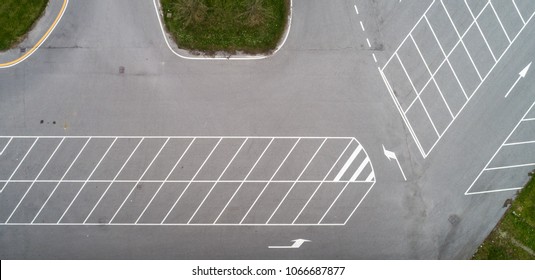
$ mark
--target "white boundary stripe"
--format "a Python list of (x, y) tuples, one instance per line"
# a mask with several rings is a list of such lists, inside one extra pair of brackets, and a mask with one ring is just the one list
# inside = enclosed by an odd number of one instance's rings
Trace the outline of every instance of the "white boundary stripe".
[(74, 202), (82, 191), (90, 178), (91, 178), (93, 174), (97, 169), (103, 160), (114, 145), (117, 139), (118, 138), (115, 138), (98, 162), (86, 180), (78, 191), (75, 196), (71, 201), (66, 209), (58, 220), (57, 224), (59, 224), (66, 214), (70, 209)]
[(509, 43), (513, 43), (512, 42), (506, 30), (503, 25), (501, 20), (498, 14), (493, 5), (491, 0), (489, 0), (490, 7), (491, 7), (501, 27), (508, 40)]
[(239, 224), (242, 224), (250, 212), (256, 204), (259, 199), (270, 184), (272, 180), (276, 175), (287, 159), (293, 151), (300, 141), (301, 139), (300, 137), (294, 144), (290, 151), (287, 154), (272, 176), (269, 181), (263, 188), (259, 195), (257, 196), (255, 200), (246, 213), (242, 218)]
[(293, 225), (298, 219), (304, 210), (308, 205), (317, 192), (321, 187), (334, 168), (338, 163), (349, 147), (353, 141), (354, 140), (350, 141), (349, 141), (345, 148), (340, 155), (326, 174), (323, 179), (318, 185), (314, 191), (300, 211), (296, 216), (292, 222)]
[[(445, 134), (458, 116), (463, 110), (475, 94), (481, 87), (497, 65), (520, 35), (535, 14), (534, 12), (527, 21), (524, 21), (524, 26), (520, 29), (516, 35), (494, 64), (469, 97), (467, 95), (467, 100), (459, 110), (452, 121), (449, 122), (449, 123), (442, 133), (427, 152), (422, 148), (421, 144), (410, 123), (406, 117), (404, 112), (396, 97), (390, 84), (384, 73), (384, 70), (392, 59), (397, 56), (397, 52), (403, 44), (409, 37), (421, 19), (416, 24), (395, 51), (384, 66), (382, 68), (378, 68), (388, 90), (395, 104), (418, 147), (423, 158), (426, 158), (433, 150), (439, 142), (444, 134)], [(438, 68), (440, 69), (461, 41), (459, 40), (452, 49)], [(461, 40), (466, 35), (469, 29), (473, 26), (474, 22), (473, 21), (461, 37)], [(477, 20), (479, 17), (489, 4), (489, 1), (476, 17)], [(427, 9), (422, 17), (423, 19), (427, 12), (435, 2), (434, 0)], [(424, 87), (425, 88), (431, 80), (430, 79)]]
[(243, 147), (248, 140), (248, 138), (246, 138), (241, 144), (240, 146), (233, 156), (220, 175), (216, 181), (212, 186), (209, 191), (190, 218), (187, 223), (188, 225), (191, 222), (199, 210), (204, 204), (206, 200), (210, 195), (213, 190), (225, 173)]
[(0, 193), (3, 192), (3, 191), (7, 185), (9, 183), (24, 161), (29, 153), (30, 153), (35, 145), (39, 139), (37, 136), (31, 146), (25, 154), (15, 169), (12, 173), (9, 178), (4, 184), (1, 190), (0, 189)]
[(353, 182), (353, 180), (354, 182), (366, 166), (370, 161), (368, 157), (366, 157), (366, 159), (362, 162), (349, 181)]
[(535, 143), (535, 140), (530, 140), (532, 141), (515, 142), (503, 144), (503, 146), (512, 146), (517, 145), (530, 144)]
[(245, 138), (256, 139), (270, 139), (274, 138), (279, 139), (318, 139), (323, 140), (324, 138), (333, 139), (345, 139), (350, 140), (355, 138), (353, 137), (325, 136), (262, 136), (174, 136), (170, 135), (162, 136), (120, 136), (59, 136), (33, 136), (19, 135), (17, 136), (0, 136), (6, 138), (10, 137), (24, 139), (32, 139), (36, 138), (45, 139), (71, 138), (82, 139), (91, 137), (93, 139), (139, 139), (143, 138), (148, 139), (160, 139), (164, 138), (179, 139), (217, 139), (221, 138), (228, 139), (241, 139)]
[[(425, 17), (424, 17), (436, 41), (441, 51), (444, 56), (446, 61), (452, 72), (464, 95), (467, 100), (468, 98), (468, 97), (465, 90), (458, 77), (447, 56), (440, 42), (437, 37), (433, 27), (432, 26), (427, 17), (426, 15)], [(437, 70), (438, 73), (438, 70), (442, 67), (438, 67)]]
[(46, 162), (37, 175), (34, 181), (28, 188), (21, 199), (19, 201), (14, 209), (9, 216), (5, 222), (5, 223), (9, 223), (10, 220), (20, 205), (27, 195), (34, 185), (35, 184), (35, 180), (37, 180), (48, 165), (50, 161), (54, 156), (64, 141), (64, 139), (62, 139), (58, 145), (56, 147)]
[[(326, 180), (270, 180), (220, 180), (218, 181), (214, 179), (212, 180), (194, 180), (192, 181), (198, 183), (213, 183), (217, 182), (222, 183), (239, 183), (243, 182), (248, 183), (265, 183), (269, 182), (278, 183), (292, 183), (296, 182), (307, 183), (335, 182), (344, 183), (350, 181), (348, 180), (332, 181)], [(36, 180), (36, 183), (59, 183), (57, 182), (66, 183), (84, 183), (86, 180), (82, 179), (68, 180), (53, 179), (55, 180)], [(162, 179), (163, 180), (140, 180), (139, 183), (159, 183), (163, 182), (168, 183), (188, 183), (193, 180), (166, 180)], [(107, 179), (105, 180), (87, 180), (87, 183), (108, 183), (113, 181), (111, 179)], [(139, 181), (136, 178), (131, 180), (116, 180), (112, 182), (118, 183), (135, 183)], [(30, 183), (35, 180), (29, 179), (25, 179), (23, 180), (11, 180), (8, 182), (15, 183)], [(0, 183), (8, 181), (6, 180), (0, 180)], [(355, 182), (360, 182), (358, 181), (352, 181)]]
[(195, 60), (256, 60), (268, 58), (276, 54), (282, 47), (285, 43), (288, 38), (291, 29), (293, 12), (293, 0), (290, 0), (290, 13), (288, 17), (288, 21), (287, 26), (284, 37), (282, 41), (273, 52), (269, 55), (250, 56), (240, 57), (191, 57), (182, 55), (176, 52), (171, 46), (168, 39), (161, 17), (160, 10), (157, 3), (157, 0), (153, 0), (155, 11), (157, 16), (161, 31), (167, 46), (172, 53), (179, 57), (184, 59)]
[(520, 167), (535, 166), (535, 163), (528, 163), (526, 164), (522, 164), (506, 166), (493, 167), (489, 167), (485, 169), (485, 171), (500, 170), (504, 169), (508, 169)]
[[(526, 112), (521, 119), (516, 125), (493, 155), (482, 170), (481, 171), (465, 192), (465, 195), (470, 195), (475, 194), (477, 193), (470, 193), (471, 189), (481, 176), (482, 175), (484, 171), (488, 170), (488, 167), (493, 160), (500, 151), (505, 143), (506, 143), (513, 134), (518, 127), (522, 122), (523, 119), (528, 115), (530, 111), (534, 108), (535, 102), (532, 103), (532, 104)], [(487, 191), (485, 192), (477, 192), (480, 193), (486, 193)]]
[(214, 221), (214, 224), (216, 224), (228, 206), (232, 201), (241, 188), (244, 183), (247, 182), (247, 179), (252, 172), (255, 168), (259, 161), (261, 160), (265, 153), (269, 148), (274, 140), (274, 138), (272, 138), (268, 144), (266, 146), (261, 154), (255, 162), (252, 167), (247, 174), (244, 179), (240, 184), (226, 204), (217, 217)]
[(334, 179), (334, 181), (340, 181), (344, 174), (353, 162), (358, 155), (362, 150), (363, 149), (362, 145), (359, 144), (358, 146), (353, 152), (342, 168)]
[[(428, 66), (428, 65), (423, 55), (420, 50), (420, 49), (413, 36), (411, 35), (412, 42), (414, 43), (415, 47), (421, 58), (424, 63), (425, 67), (427, 70), (438, 91), (452, 118), (454, 117), (454, 116), (441, 90), (436, 81), (432, 72)], [(423, 92), (423, 88), (419, 95), (417, 96), (421, 97), (420, 96)]]
[(286, 193), (270, 216), (267, 221), (266, 224), (268, 224), (284, 202), (289, 194), (293, 189), (297, 182), (306, 171), (309, 166), (313, 161), (318, 153), (321, 149), (327, 140), (325, 138), (319, 147), (315, 152), (304, 168), (299, 175), (296, 182), (295, 181)]
[(526, 24), (526, 22), (523, 17), (517, 5), (516, 4), (515, 0), (512, 0), (512, 4), (513, 3), (518, 14), (524, 25)]
[[(105, 224), (107, 226), (167, 226), (173, 226), (204, 227), (220, 226), (227, 227), (244, 227), (248, 226), (253, 227), (293, 227), (297, 226), (302, 227), (308, 227), (312, 226), (316, 227), (321, 226), (325, 227), (336, 226), (342, 226), (346, 225), (342, 223), (324, 224), (253, 224), (249, 223), (243, 224), (229, 224), (231, 223), (221, 224), (202, 223), (196, 224), (174, 223), (158, 224), (160, 223), (141, 223), (137, 224), (123, 223), (115, 223), (111, 224)], [(64, 223), (60, 224), (50, 223), (37, 223), (33, 224), (27, 223), (11, 223), (7, 224), (0, 224), (3, 226), (83, 226), (101, 226), (104, 224), (95, 223), (88, 223), (84, 224), (80, 223)]]
[(128, 163), (139, 147), (144, 140), (143, 137), (137, 144), (126, 160), (121, 167), (107, 187), (91, 210), (89, 214), (85, 218), (83, 223), (86, 223), (94, 211), (98, 206), (103, 198), (107, 193), (113, 184), (124, 168)]
[(167, 138), (149, 164), (145, 169), (139, 178), (133, 186), (128, 194), (123, 201), (110, 220), (109, 223), (112, 223), (116, 216), (120, 211), (128, 199), (142, 179), (151, 167), (162, 151), (166, 146), (170, 139), (171, 138)]
[(145, 207), (138, 217), (135, 222), (137, 225), (139, 221), (142, 217), (155, 198), (159, 193), (161, 189), (168, 180), (167, 180), (172, 174), (182, 159), (186, 154), (194, 142), (195, 142), (196, 138), (193, 138), (190, 142), (185, 150), (176, 162), (166, 177), (161, 183), (157, 190), (153, 195), (150, 200)]
[(3, 149), (2, 150), (1, 152), (0, 150), (0, 155), (2, 155), (5, 151), (13, 139), (13, 137), (10, 137), (8, 141), (5, 145)]
[[(479, 31), (481, 35), (495, 62), (497, 61), (496, 56), (495, 56), (493, 51), (488, 42), (485, 35), (480, 27), (478, 22), (468, 4), (466, 0), (464, 0), (466, 6), (475, 23), (477, 28)], [(490, 3), (490, 2), (491, 1), (487, 2)], [(510, 43), (510, 40), (509, 41)]]
[(531, 121), (535, 121), (535, 118), (525, 118), (527, 119), (523, 119), (522, 122)]
[[(449, 12), (442, 0), (440, 0), (441, 3), (458, 37), (460, 42), (465, 50), (477, 74), (481, 81), (483, 79), (481, 75), (466, 46), (464, 43), (463, 38), (465, 36), (461, 36), (454, 22), (451, 17)], [(470, 26), (465, 33), (466, 34), (470, 29), (472, 25), (470, 25)], [(477, 22), (477, 20), (478, 19), (474, 20), (472, 24)], [(488, 4), (488, 1), (487, 4), (482, 10), (482, 11), (485, 9)]]
[(184, 194), (189, 188), (191, 184), (202, 169), (213, 153), (217, 148), (221, 142), (223, 138), (220, 138), (213, 148), (212, 149), (204, 161), (196, 172), (192, 178), (192, 181), (189, 182), (178, 198), (170, 209), (167, 213), (164, 218), (161, 222), (163, 224), (170, 214), (174, 209)]
[(76, 162), (88, 144), (91, 139), (92, 138), (88, 138), (76, 156), (67, 169), (62, 176), (60, 180), (59, 180), (54, 188), (47, 198), (46, 200), (40, 208), (39, 210), (30, 223), (34, 223), (53, 195), (56, 191), (57, 189), (72, 167)]

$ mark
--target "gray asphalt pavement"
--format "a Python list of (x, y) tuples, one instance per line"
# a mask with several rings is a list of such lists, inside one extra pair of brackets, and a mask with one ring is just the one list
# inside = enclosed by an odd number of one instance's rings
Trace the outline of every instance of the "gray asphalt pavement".
[[(152, 0), (81, 1), (71, 0), (61, 21), (41, 47), (25, 61), (10, 68), (0, 69), (0, 234), (0, 258), (5, 259), (453, 259), (469, 258), (504, 213), (503, 204), (527, 181), (527, 173), (535, 167), (535, 121), (533, 69), (518, 75), (535, 57), (535, 2), (526, 0), (477, 2), (451, 1), (293, 1), (293, 18), (288, 40), (274, 56), (260, 60), (186, 60), (173, 54), (164, 40)], [(290, 245), (295, 238), (311, 240), (297, 249), (272, 249), (267, 246)], [(46, 29), (46, 16), (34, 32)], [(0, 55), (3, 63), (14, 52)]]

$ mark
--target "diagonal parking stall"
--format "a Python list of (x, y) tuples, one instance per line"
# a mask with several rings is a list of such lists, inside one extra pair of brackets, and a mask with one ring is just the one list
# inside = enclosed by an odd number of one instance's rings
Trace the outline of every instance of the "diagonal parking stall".
[(379, 71), (422, 156), (426, 158), (461, 112), (535, 15), (535, 2), (522, 0), (506, 1), (433, 1), (384, 66)]
[(343, 225), (348, 221), (375, 183), (375, 173), (369, 157), (363, 146), (355, 138), (345, 137), (138, 137), (106, 137), (16, 136), (0, 138), (0, 218), (3, 224), (30, 225), (117, 225)]

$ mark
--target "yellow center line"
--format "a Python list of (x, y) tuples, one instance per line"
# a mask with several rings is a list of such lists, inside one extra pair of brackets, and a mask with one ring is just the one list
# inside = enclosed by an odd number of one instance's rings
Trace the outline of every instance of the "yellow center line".
[(12, 61), (5, 63), (0, 63), (0, 68), (5, 68), (16, 65), (24, 60), (36, 51), (40, 46), (47, 38), (54, 29), (62, 17), (66, 9), (68, 2), (68, 0), (64, 0), (60, 11), (54, 21), (50, 27), (47, 31), (32, 48), (23, 55), (20, 57)]

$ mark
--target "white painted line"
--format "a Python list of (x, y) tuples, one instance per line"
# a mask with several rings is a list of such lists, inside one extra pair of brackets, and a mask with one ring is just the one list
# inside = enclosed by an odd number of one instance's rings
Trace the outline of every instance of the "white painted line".
[[(424, 63), (426, 69), (431, 77), (431, 79), (434, 83), (438, 91), (452, 118), (454, 117), (454, 116), (441, 90), (433, 76), (434, 76), (427, 63), (423, 55), (420, 50), (420, 49), (413, 36), (412, 35), (410, 36), (415, 47), (421, 58)], [(422, 93), (424, 89), (425, 91), (425, 86), (420, 93), (418, 95), (419, 97)]]
[(23, 163), (27, 156), (31, 151), (39, 139), (39, 137), (37, 137), (32, 144), (19, 163), (8, 179), (4, 184), (1, 190), (0, 189), (0, 193), (3, 192), (3, 191), (7, 185), (11, 180), (15, 174), (18, 170), (22, 163)]
[[(397, 57), (398, 61), (400, 64), (404, 72), (412, 87), (414, 91), (417, 96), (413, 101), (413, 102), (419, 97), (420, 91), (417, 90), (409, 74), (404, 65), (404, 64), (398, 54), (396, 52), (395, 56)], [(409, 107), (410, 109), (410, 106)]]
[(76, 194), (74, 198), (71, 201), (68, 206), (59, 219), (58, 218), (57, 224), (59, 224), (69, 210), (73, 204), (74, 202), (82, 191), (87, 183), (99, 166), (108, 153), (114, 145), (117, 139), (118, 138), (115, 138), (103, 155), (92, 171)]
[(181, 136), (171, 135), (153, 136), (149, 135), (143, 136), (123, 136), (125, 135), (119, 136), (58, 136), (37, 136), (19, 135), (15, 136), (11, 135), (9, 136), (1, 136), (5, 138), (9, 137), (25, 139), (32, 139), (36, 138), (45, 139), (58, 139), (62, 138), (71, 139), (69, 138), (81, 139), (91, 137), (94, 139), (139, 139), (143, 138), (148, 139), (160, 139), (164, 138), (179, 139), (194, 139), (192, 138), (201, 139), (217, 139), (221, 138), (230, 139), (241, 139), (245, 138), (256, 139), (270, 139), (274, 138), (279, 139), (294, 139), (298, 138), (305, 139), (318, 139), (322, 140), (325, 138), (331, 139), (348, 140), (355, 139), (352, 137), (322, 136), (275, 136), (277, 137), (269, 136)]
[(357, 6), (358, 5), (354, 5), (354, 6), (357, 16), (359, 13)]
[(341, 195), (345, 190), (349, 184), (351, 182), (347, 182), (342, 189), (338, 194), (335, 199), (330, 205), (326, 211), (324, 213), (317, 224), (321, 224), (326, 216), (337, 201)]
[(535, 118), (525, 118), (527, 119), (523, 119), (522, 122), (529, 121), (535, 121)]
[[(426, 14), (428, 12), (435, 2), (435, 0), (433, 0), (431, 4), (430, 4), (416, 23), (411, 29), (409, 32), (409, 34), (404, 38), (400, 44), (396, 49), (393, 54), (397, 54), (401, 47), (409, 37), (409, 36), (414, 30), (418, 24), (419, 24)], [(386, 67), (390, 62), (393, 59), (394, 55), (392, 55), (385, 64), (381, 70), (382, 73)]]
[(365, 32), (365, 29), (362, 21), (360, 21), (360, 25), (363, 32)]
[(185, 56), (178, 53), (172, 48), (169, 42), (162, 20), (162, 16), (156, 0), (153, 0), (153, 2), (156, 14), (164, 40), (167, 46), (172, 53), (181, 58), (191, 60), (255, 60), (264, 59), (272, 56), (276, 54), (283, 46), (287, 40), (291, 29), (293, 13), (293, 0), (290, 0), (290, 13), (288, 17), (288, 24), (286, 29), (284, 37), (282, 41), (273, 52), (269, 55), (248, 56), (242, 57), (195, 57)]
[(193, 219), (199, 210), (204, 204), (207, 198), (208, 198), (215, 187), (221, 179), (229, 167), (232, 163), (243, 147), (248, 140), (250, 138), (246, 138), (242, 143), (231, 159), (226, 166), (216, 181), (212, 186), (209, 191), (204, 198), (197, 208), (188, 221), (187, 224), (190, 224)]
[(345, 148), (342, 152), (329, 170), (326, 174), (323, 179), (316, 188), (305, 204), (297, 215), (292, 222), (293, 225), (298, 219), (304, 210), (308, 205), (317, 192), (321, 187), (326, 180), (329, 175), (340, 160), (347, 150), (351, 144), (353, 140), (349, 141)]
[(535, 140), (533, 140), (531, 141), (516, 142), (503, 144), (503, 146), (513, 146), (517, 145), (530, 144), (535, 143)]
[(373, 58), (376, 64), (378, 62), (376, 57), (375, 53), (372, 53)]
[(367, 43), (369, 48), (371, 48), (371, 44), (368, 38), (366, 38)]
[[(138, 227), (143, 226), (147, 227), (156, 226), (165, 226), (169, 227), (180, 226), (211, 227), (215, 226), (226, 227), (288, 227), (308, 227), (313, 226), (318, 227), (326, 227), (345, 226), (341, 223), (325, 224), (294, 224), (296, 225), (288, 224), (255, 224), (251, 223), (243, 224), (232, 224), (228, 223), (222, 224), (209, 224), (209, 223), (190, 225), (183, 223), (165, 223), (167, 224), (151, 223), (136, 224), (128, 223), (113, 223), (105, 226), (133, 226)], [(65, 223), (61, 224), (49, 223), (38, 223), (34, 224), (26, 223), (14, 223), (4, 224), (4, 223), (0, 225), (11, 226), (63, 226), (83, 226), (81, 227), (90, 226), (102, 226), (102, 224), (96, 223), (88, 223), (84, 224), (78, 223)]]
[[(426, 15), (425, 17), (424, 17), (436, 41), (441, 51), (445, 58), (445, 60), (450, 68), (454, 76), (464, 95), (467, 100), (468, 98), (468, 97), (463, 86), (460, 81), (456, 73), (456, 72), (450, 63), (449, 59), (448, 59), (446, 54), (434, 30)], [(438, 69), (440, 69), (440, 67), (438, 67), (436, 72), (438, 72)]]
[(276, 175), (287, 159), (293, 151), (300, 141), (301, 139), (300, 137), (295, 143), (291, 149), (287, 154), (272, 176), (269, 181), (263, 188), (259, 195), (257, 196), (255, 200), (246, 213), (242, 218), (239, 224), (242, 224), (250, 212), (256, 204), (259, 199), (270, 184), (273, 179)]
[(161, 183), (157, 190), (153, 195), (141, 213), (136, 220), (134, 224), (138, 224), (139, 221), (153, 201), (158, 194), (165, 183), (168, 182), (169, 177), (170, 177), (182, 159), (188, 151), (196, 139), (197, 138), (193, 138), (190, 142), (185, 150), (176, 162), (165, 178)]
[(477, 176), (466, 191), (465, 190), (465, 195), (467, 195), (471, 194), (470, 191), (471, 189), (483, 173), (484, 171), (488, 170), (488, 167), (502, 148), (505, 143), (507, 143), (509, 139), (513, 134), (518, 127), (522, 122), (522, 121), (528, 114), (534, 106), (535, 102), (532, 103), (532, 104), (523, 116), (506, 138), (502, 143), (502, 144), (496, 151), (490, 159), (485, 166)]
[(246, 182), (249, 176), (252, 172), (260, 160), (261, 160), (265, 153), (269, 148), (274, 140), (274, 138), (272, 138), (261, 154), (247, 174), (244, 179), (240, 184), (226, 204), (215, 220), (213, 224), (216, 224), (223, 213), (239, 191), (244, 183)]
[(368, 157), (366, 157), (366, 159), (362, 162), (353, 175), (350, 179), (349, 181), (355, 181), (360, 174), (366, 166), (370, 161)]
[[(139, 180), (140, 183), (185, 183), (193, 182), (198, 183), (213, 183), (217, 182), (222, 183), (239, 183), (243, 182), (248, 183), (265, 183), (269, 182), (278, 183), (295, 183), (293, 182), (308, 183), (335, 182), (334, 181), (312, 180), (271, 180), (273, 181), (265, 180), (223, 180), (217, 181), (216, 179), (208, 180), (167, 180), (159, 179), (157, 180)], [(46, 179), (41, 180), (37, 179), (35, 183), (59, 183), (57, 182), (66, 183), (83, 183), (86, 181), (84, 179), (64, 180), (60, 181), (59, 179), (45, 180)], [(33, 179), (24, 179), (20, 180), (11, 180), (10, 183), (30, 183), (34, 181)], [(116, 183), (136, 183), (137, 179), (118, 180), (113, 181)], [(109, 183), (113, 179), (97, 180), (88, 180), (89, 183)], [(348, 182), (348, 180), (342, 180), (338, 181), (343, 183)], [(0, 180), (0, 183), (6, 182), (8, 180)]]
[(139, 147), (144, 140), (144, 138), (142, 138), (137, 144), (126, 160), (122, 165), (121, 167), (107, 187), (91, 210), (84, 220), (83, 223), (85, 224), (94, 211), (100, 203), (103, 198), (107, 193), (124, 168), (128, 163)]
[(521, 14), (521, 12), (520, 12), (518, 7), (515, 1), (516, 0), (512, 0), (512, 2), (514, 5), (516, 10), (524, 25), (526, 25), (526, 22)]
[[(470, 54), (470, 53), (464, 43), (463, 38), (458, 31), (458, 30), (447, 9), (442, 0), (440, 1), (455, 31), (458, 36), (460, 42), (464, 48), (471, 62), (475, 69), (477, 74), (481, 81), (483, 79), (477, 67)], [(488, 2), (482, 10), (483, 11), (486, 7), (488, 4)], [(476, 20), (471, 24), (476, 23), (477, 23), (477, 18)], [(466, 34), (470, 29), (469, 27), (465, 33)]]
[[(285, 200), (289, 194), (293, 189), (297, 182), (294, 182), (277, 206), (268, 219), (266, 223), (266, 224), (270, 224), (269, 223), (273, 217)], [(325, 138), (319, 147), (315, 152), (304, 168), (299, 175), (297, 179), (298, 181), (306, 171), (308, 167), (315, 158), (318, 153), (321, 149), (327, 140)]]
[(5, 151), (13, 139), (13, 137), (10, 137), (8, 141), (2, 150), (1, 152), (0, 150), (0, 155), (2, 155)]
[(310, 240), (300, 239), (295, 239), (297, 240), (292, 240), (293, 244), (288, 246), (268, 246), (269, 249), (297, 249), (301, 247), (305, 242), (311, 242)]
[(491, 0), (489, 0), (490, 7), (491, 7), (501, 27), (508, 40), (509, 44), (513, 43), (512, 42), (500, 19), (500, 18), (497, 13)]
[(159, 156), (162, 151), (166, 146), (170, 139), (171, 138), (167, 138), (149, 164), (145, 169), (137, 181), (133, 186), (130, 191), (112, 217), (108, 223), (108, 224), (113, 222), (115, 218), (131, 195), (142, 179), (151, 167), (152, 165)]
[(528, 163), (526, 164), (522, 164), (506, 166), (494, 167), (486, 168), (485, 171), (497, 170), (508, 169), (520, 167), (535, 166), (535, 163)]
[(91, 139), (91, 137), (86, 140), (86, 141), (83, 146), (78, 153), (67, 169), (64, 173), (61, 178), (57, 183), (54, 188), (45, 201), (37, 213), (34, 217), (31, 222), (33, 224), (44, 208), (47, 204), (48, 202), (56, 191), (58, 187), (66, 176), (72, 167), (76, 162), (88, 144)]
[(421, 155), (425, 158), (425, 153), (418, 138), (413, 129), (412, 126), (406, 117), (401, 106), (394, 93), (386, 77), (380, 67), (378, 67), (378, 70), (393, 101), (404, 122), (415, 142), (419, 150)]
[(161, 224), (165, 223), (165, 221), (176, 206), (185, 193), (189, 188), (191, 184), (195, 179), (196, 177), (200, 172), (213, 153), (217, 148), (221, 142), (223, 138), (220, 138), (216, 144), (212, 149), (204, 161), (196, 172), (192, 178), (192, 181), (188, 183), (184, 190), (182, 192), (173, 205), (167, 213), (164, 218), (161, 222)]
[[(475, 23), (477, 28), (479, 31), (481, 35), (495, 62), (497, 61), (496, 57), (493, 52), (487, 40), (485, 35), (481, 29), (475, 17), (466, 0), (464, 0), (465, 4), (471, 15)], [(490, 2), (491, 1), (487, 2), (490, 3)]]
[(35, 179), (26, 191), (22, 197), (19, 201), (14, 209), (9, 216), (5, 222), (5, 223), (9, 223), (10, 220), (20, 205), (27, 195), (34, 185), (36, 180), (40, 177), (42, 173), (48, 165), (50, 161), (54, 156), (62, 144), (64, 140), (63, 138), (58, 145), (56, 147), (51, 155), (47, 160), (46, 162), (37, 175)]
[(510, 188), (494, 190), (485, 191), (481, 191), (469, 193), (464, 194), (466, 195), (469, 195), (484, 194), (494, 193), (508, 191), (519, 190), (523, 188), (518, 187), (520, 188)]
[(511, 87), (508, 91), (505, 96), (506, 99), (510, 93), (520, 80), (520, 79), (525, 77), (529, 69), (532, 62), (530, 62), (519, 74), (519, 76)]
[(358, 146), (351, 155), (337, 175), (334, 179), (334, 181), (340, 181), (340, 180), (350, 166), (358, 155), (363, 149), (362, 145), (359, 144)]
[(375, 178), (374, 170), (373, 172), (372, 170), (366, 179), (367, 182), (373, 182)]

